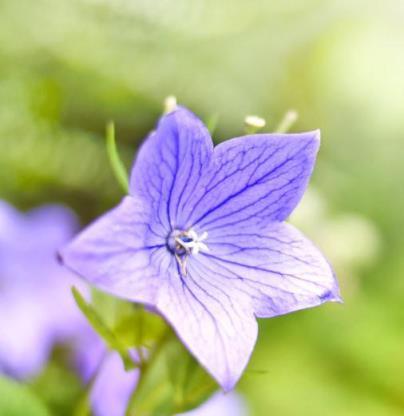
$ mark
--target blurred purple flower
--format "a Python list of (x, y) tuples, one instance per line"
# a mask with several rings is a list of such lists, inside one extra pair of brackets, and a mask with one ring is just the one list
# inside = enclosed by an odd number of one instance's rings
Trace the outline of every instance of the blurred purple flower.
[(57, 262), (56, 257), (57, 250), (71, 238), (78, 228), (75, 216), (71, 211), (60, 206), (45, 206), (25, 214), (19, 212), (5, 202), (0, 201), (0, 371), (19, 379), (26, 379), (37, 374), (46, 363), (54, 344), (68, 341), (72, 345), (76, 363), (76, 367), (84, 382), (94, 381), (90, 394), (90, 403), (95, 416), (123, 416), (131, 394), (137, 382), (137, 370), (125, 372), (121, 359), (117, 353), (108, 351), (103, 341), (88, 324), (75, 304), (70, 288), (73, 284), (79, 287), (81, 282)]
[(104, 342), (91, 326), (87, 325), (77, 336), (73, 345), (74, 355), (74, 365), (78, 373), (86, 384), (91, 382), (91, 380), (95, 377), (102, 362), (108, 353), (108, 350)]
[(138, 379), (138, 370), (125, 371), (122, 360), (117, 352), (111, 352), (104, 358), (90, 393), (90, 402), (92, 410), (95, 416), (124, 416), (132, 394), (134, 392)]
[(61, 252), (66, 265), (93, 284), (113, 294), (154, 307), (165, 317), (188, 348), (226, 390), (231, 389), (240, 377), (248, 361), (257, 337), (257, 318), (270, 317), (340, 299), (338, 286), (330, 266), (317, 249), (291, 225), (284, 223), (301, 198), (310, 177), (319, 145), (319, 132), (296, 134), (256, 134), (226, 141), (214, 149), (209, 133), (199, 119), (186, 109), (180, 107), (164, 116), (141, 148), (131, 174), (130, 194), (114, 209), (85, 230)]
[[(121, 358), (117, 352), (109, 351), (104, 343), (90, 326), (84, 331), (82, 331), (75, 347), (76, 363), (76, 367), (84, 382), (91, 383), (91, 388), (89, 394), (89, 401), (93, 416), (124, 416), (131, 396), (135, 389), (139, 375), (139, 370), (137, 369), (126, 371)], [(135, 351), (132, 351), (133, 362), (137, 363), (138, 357)]]
[(78, 229), (75, 216), (66, 208), (59, 206), (47, 206), (22, 214), (6, 203), (0, 200), (0, 371), (16, 378), (25, 379), (37, 374), (46, 362), (55, 343), (62, 342), (74, 335), (77, 329), (85, 323), (71, 295), (70, 286), (77, 283), (75, 276), (61, 267), (56, 260), (57, 249), (68, 241)]

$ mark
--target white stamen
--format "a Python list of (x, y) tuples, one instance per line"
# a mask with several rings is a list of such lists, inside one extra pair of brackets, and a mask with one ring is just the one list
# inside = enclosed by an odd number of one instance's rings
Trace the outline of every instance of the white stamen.
[(263, 128), (266, 124), (266, 123), (265, 119), (262, 118), (255, 115), (249, 115), (245, 117), (245, 120), (244, 120), (247, 127), (252, 128), (257, 130)]
[(164, 101), (164, 113), (167, 114), (173, 111), (177, 108), (177, 100), (175, 96), (173, 95), (169, 95), (171, 96), (166, 97)]
[(187, 232), (183, 234), (188, 237), (192, 240), (188, 242), (182, 240), (181, 236), (176, 237), (175, 241), (185, 249), (195, 255), (202, 251), (209, 251), (208, 247), (203, 241), (208, 238), (208, 234), (205, 230), (199, 237), (196, 232), (192, 228)]
[(293, 110), (288, 110), (283, 117), (279, 124), (275, 130), (275, 133), (287, 133), (295, 122), (296, 122), (298, 118), (298, 114), (297, 111)]

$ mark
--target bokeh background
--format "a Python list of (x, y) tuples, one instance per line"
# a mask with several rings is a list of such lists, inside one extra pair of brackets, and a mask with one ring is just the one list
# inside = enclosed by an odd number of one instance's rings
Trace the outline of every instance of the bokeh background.
[[(129, 168), (137, 148), (161, 112), (163, 99), (171, 93), (205, 120), (217, 117), (216, 142), (243, 133), (243, 120), (246, 114), (257, 114), (267, 119), (266, 131), (273, 131), (285, 112), (293, 107), (300, 117), (293, 130), (322, 129), (322, 147), (310, 191), (292, 219), (323, 249), (335, 266), (341, 283), (344, 305), (333, 304), (262, 322), (258, 345), (239, 388), (253, 416), (339, 415), (393, 416), (404, 415), (404, 154), (404, 1), (297, 0), (291, 1), (193, 0), (36, 0), (0, 0), (0, 197), (24, 210), (48, 202), (62, 202), (77, 211), (83, 225), (115, 204), (122, 195), (106, 156), (104, 132), (107, 120), (115, 120), (120, 154)], [(43, 384), (48, 396), (59, 394), (58, 386)]]

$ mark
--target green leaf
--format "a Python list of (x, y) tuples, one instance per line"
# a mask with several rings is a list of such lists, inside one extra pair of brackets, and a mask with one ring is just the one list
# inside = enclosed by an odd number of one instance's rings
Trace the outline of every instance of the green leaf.
[(159, 315), (145, 310), (143, 306), (138, 304), (120, 299), (98, 290), (93, 290), (92, 295), (92, 304), (102, 321), (112, 330), (115, 335), (123, 344), (129, 348), (136, 347), (152, 347), (156, 340), (160, 338), (162, 334), (167, 328), (167, 324)]
[(51, 414), (59, 416), (72, 416), (72, 413), (81, 397), (83, 388), (82, 381), (79, 376), (71, 365), (71, 359), (68, 346), (57, 346), (54, 348), (50, 359), (47, 364), (37, 376), (29, 381), (30, 390), (45, 404)]
[(0, 376), (0, 415), (9, 416), (50, 416), (46, 408), (36, 396), (32, 393), (28, 387), (22, 384)]
[(96, 310), (99, 317), (108, 327), (114, 329), (122, 318), (124, 316), (130, 315), (134, 309), (134, 304), (94, 288), (93, 287), (91, 296), (92, 304), (93, 309)]
[(143, 306), (137, 305), (133, 305), (132, 312), (126, 315), (122, 315), (114, 330), (116, 334), (125, 344), (136, 347), (142, 346), (151, 348), (167, 329), (167, 325), (163, 319), (158, 315), (144, 310)]
[(91, 304), (87, 303), (79, 291), (73, 286), (72, 291), (74, 298), (77, 304), (81, 311), (85, 316), (96, 332), (104, 339), (110, 349), (117, 351), (121, 356), (126, 370), (132, 369), (136, 367), (135, 363), (134, 363), (129, 354), (128, 349), (116, 336), (114, 332), (106, 325), (100, 316)]
[(148, 364), (144, 369), (136, 391), (131, 401), (128, 415), (138, 416), (156, 414), (177, 414), (191, 409), (197, 406), (207, 399), (217, 387), (216, 383), (200, 366), (170, 330), (157, 344), (155, 350), (151, 351)]
[(126, 195), (129, 191), (129, 184), (128, 175), (125, 167), (122, 161), (119, 156), (116, 144), (115, 137), (115, 128), (113, 122), (108, 122), (106, 129), (106, 143), (107, 151), (110, 163), (115, 176), (118, 182)]
[(175, 413), (181, 413), (196, 407), (205, 401), (217, 388), (217, 384), (212, 378), (199, 364), (179, 340), (176, 340), (166, 352), (166, 359), (169, 375), (174, 391), (173, 397)]

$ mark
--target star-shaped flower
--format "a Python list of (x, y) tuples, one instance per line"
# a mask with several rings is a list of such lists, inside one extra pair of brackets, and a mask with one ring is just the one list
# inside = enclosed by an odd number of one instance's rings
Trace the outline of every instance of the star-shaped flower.
[(340, 299), (338, 285), (329, 264), (315, 247), (292, 226), (284, 222), (300, 200), (312, 171), (319, 145), (319, 132), (296, 134), (256, 134), (228, 140), (214, 148), (210, 135), (200, 120), (185, 108), (179, 108), (162, 117), (155, 131), (151, 133), (139, 151), (130, 179), (130, 192), (117, 207), (88, 227), (61, 253), (65, 264), (99, 288), (118, 296), (151, 306), (164, 316), (191, 352), (225, 390), (231, 389), (240, 377), (248, 361), (257, 337), (257, 318), (270, 317)]

